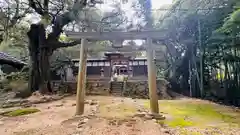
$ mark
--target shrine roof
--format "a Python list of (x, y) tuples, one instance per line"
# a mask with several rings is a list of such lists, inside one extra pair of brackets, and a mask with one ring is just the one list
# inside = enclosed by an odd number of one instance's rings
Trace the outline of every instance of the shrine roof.
[(13, 65), (17, 64), (21, 65), (25, 65), (28, 64), (24, 62), (6, 53), (2, 52), (0, 52), (0, 63), (3, 64), (11, 64), (9, 65), (13, 64)]
[(123, 55), (123, 53), (119, 52), (107, 52), (103, 54), (106, 56), (115, 55)]
[[(103, 57), (101, 58), (87, 58), (88, 61), (102, 61), (109, 60), (107, 58)], [(145, 60), (148, 58), (144, 57), (138, 57), (134, 58), (129, 59), (131, 60)], [(72, 59), (72, 61), (79, 61), (79, 59)]]

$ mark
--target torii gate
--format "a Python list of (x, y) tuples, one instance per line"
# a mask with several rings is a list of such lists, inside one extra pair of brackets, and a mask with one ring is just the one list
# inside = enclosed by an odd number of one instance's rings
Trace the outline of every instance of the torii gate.
[(80, 58), (79, 63), (79, 67), (77, 85), (76, 109), (76, 115), (82, 115), (84, 111), (84, 101), (85, 93), (86, 71), (86, 60), (85, 47), (87, 43), (87, 39), (100, 40), (128, 40), (139, 39), (146, 40), (146, 45), (148, 45), (147, 49), (148, 75), (148, 79), (149, 93), (150, 101), (151, 113), (157, 114), (159, 113), (158, 104), (157, 88), (156, 83), (156, 74), (155, 65), (153, 57), (153, 50), (152, 41), (153, 39), (162, 40), (166, 38), (165, 33), (162, 31), (145, 31), (123, 32), (75, 32), (67, 31), (66, 34), (70, 39), (77, 40), (81, 39)]

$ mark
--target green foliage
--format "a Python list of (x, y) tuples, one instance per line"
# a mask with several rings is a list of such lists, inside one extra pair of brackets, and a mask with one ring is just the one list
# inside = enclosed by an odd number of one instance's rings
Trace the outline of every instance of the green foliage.
[(240, 9), (236, 9), (238, 10), (233, 11), (233, 13), (229, 14), (231, 15), (227, 17), (223, 25), (218, 31), (219, 32), (228, 33), (232, 32), (231, 33), (235, 31), (236, 33), (239, 32), (240, 22)]
[(27, 30), (28, 30), (27, 27), (22, 24), (18, 24), (13, 27), (8, 29), (7, 33), (8, 33), (6, 38), (5, 38), (3, 42), (0, 43), (0, 51), (6, 52), (11, 55), (15, 57), (24, 61), (27, 61), (28, 59), (28, 47)]
[(16, 97), (21, 98), (25, 98), (31, 95), (31, 91), (29, 91), (28, 86), (28, 78), (29, 76), (27, 72), (13, 72), (11, 73), (3, 76), (3, 77), (0, 81), (0, 87), (1, 85), (0, 89), (4, 91), (4, 92), (8, 92), (11, 91), (16, 93)]
[(9, 117), (14, 117), (24, 115), (32, 114), (33, 113), (40, 112), (40, 110), (35, 108), (24, 108), (20, 109), (14, 110), (3, 114), (1, 115)]
[(9, 87), (9, 80), (4, 78), (5, 79), (1, 79), (0, 82), (0, 90), (5, 92), (13, 90)]
[[(189, 80), (191, 77), (191, 86), (193, 92), (198, 93), (200, 85), (199, 81), (200, 71), (200, 59), (202, 57), (203, 81), (206, 88), (210, 86), (209, 81), (216, 78), (209, 76), (213, 71), (222, 70), (222, 73), (217, 74), (225, 74), (219, 79), (219, 83), (226, 89), (228, 94), (224, 96), (234, 103), (240, 95), (231, 98), (227, 95), (238, 90), (240, 86), (239, 83), (239, 60), (240, 56), (239, 49), (240, 42), (239, 38), (240, 34), (240, 19), (239, 0), (233, 0), (224, 1), (220, 0), (213, 1), (203, 0), (176, 0), (170, 8), (160, 20), (156, 27), (162, 29), (167, 29), (166, 33), (168, 36), (166, 43), (172, 59), (169, 61), (170, 80), (174, 80), (174, 84), (179, 85), (178, 89), (179, 91), (184, 90), (189, 91)], [(198, 96), (196, 93), (192, 96)], [(202, 53), (198, 53), (201, 49)], [(197, 71), (199, 76), (197, 75), (195, 71)], [(239, 103), (235, 104), (239, 106)], [(190, 74), (190, 72), (195, 74)]]
[(10, 81), (15, 81), (19, 80), (26, 81), (28, 80), (29, 76), (27, 72), (13, 72), (9, 74), (6, 76), (6, 80), (7, 79)]

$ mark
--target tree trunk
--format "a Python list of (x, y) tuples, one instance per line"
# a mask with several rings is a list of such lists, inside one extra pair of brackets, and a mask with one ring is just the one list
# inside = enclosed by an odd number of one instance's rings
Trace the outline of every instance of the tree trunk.
[(39, 35), (39, 67), (41, 81), (40, 82), (40, 90), (42, 93), (51, 92), (52, 92), (51, 86), (50, 65), (49, 59), (52, 53), (51, 53), (52, 51), (50, 46), (47, 42), (46, 37), (46, 32), (44, 27), (45, 26), (40, 24)]
[(34, 24), (32, 24), (30, 29), (28, 33), (29, 41), (29, 51), (30, 59), (29, 76), (29, 81), (28, 85), (29, 90), (33, 92), (38, 90), (39, 88), (39, 80), (40, 74), (38, 68), (39, 67), (38, 62), (38, 55), (39, 43), (38, 32), (39, 30), (38, 25)]
[(43, 25), (41, 24), (32, 24), (29, 33), (28, 31), (29, 42), (30, 40), (29, 49), (31, 65), (30, 71), (29, 88), (31, 91), (35, 91), (38, 90), (43, 93), (50, 92), (52, 92), (50, 79), (50, 64), (49, 59), (52, 53), (52, 52), (51, 48), (47, 45), (46, 38), (45, 29)]
[(51, 85), (50, 66), (49, 57), (50, 59), (49, 49), (42, 49), (44, 48), (40, 49), (39, 58), (40, 56), (39, 62), (40, 68), (39, 66), (40, 74), (41, 81), (40, 86), (40, 90), (42, 93), (51, 92), (52, 92)]

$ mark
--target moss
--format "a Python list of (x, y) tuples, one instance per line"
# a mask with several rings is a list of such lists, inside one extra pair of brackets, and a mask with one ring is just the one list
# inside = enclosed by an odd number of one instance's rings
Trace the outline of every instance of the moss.
[(3, 114), (1, 115), (11, 117), (25, 115), (35, 113), (41, 111), (35, 108), (22, 108), (24, 109), (20, 109), (14, 110)]
[(193, 126), (194, 123), (193, 122), (189, 120), (185, 120), (184, 118), (176, 118), (172, 120), (166, 122), (167, 125), (171, 127), (186, 127)]
[[(237, 112), (230, 108), (215, 104), (199, 100), (185, 100), (187, 101), (179, 100), (164, 100), (159, 102), (159, 106), (160, 112), (161, 112), (167, 115), (167, 119), (159, 124), (163, 123), (166, 125), (170, 127), (190, 127), (188, 126), (195, 127), (204, 128), (208, 126), (209, 125), (213, 125), (220, 126), (224, 124), (235, 125), (240, 125), (240, 113)], [(148, 102), (145, 102), (145, 107), (149, 108), (149, 106)]]

